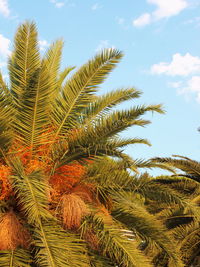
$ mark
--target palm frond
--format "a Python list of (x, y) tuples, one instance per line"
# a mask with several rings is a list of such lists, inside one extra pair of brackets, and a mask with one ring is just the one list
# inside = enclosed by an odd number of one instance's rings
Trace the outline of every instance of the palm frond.
[(22, 210), (25, 214), (30, 225), (40, 225), (42, 219), (47, 220), (52, 219), (52, 215), (47, 211), (48, 207), (48, 198), (47, 198), (49, 190), (47, 183), (43, 174), (39, 170), (33, 171), (30, 175), (26, 175), (24, 170), (20, 162), (15, 158), (12, 163), (14, 168), (15, 174), (12, 178), (12, 182), (14, 191), (15, 192), (18, 203), (22, 208)]
[(77, 126), (77, 114), (81, 115), (81, 112), (91, 101), (93, 97), (93, 93), (97, 90), (98, 85), (100, 85), (105, 79), (122, 57), (122, 53), (117, 50), (111, 49), (110, 50), (106, 50), (99, 54), (92, 60), (91, 60), (80, 68), (71, 78), (66, 84), (63, 89), (62, 94), (58, 99), (52, 115), (53, 120), (56, 126), (56, 134), (55, 138), (61, 134), (66, 133), (66, 130)]
[(186, 175), (190, 175), (190, 178), (198, 181), (199, 183), (200, 179), (200, 166), (199, 162), (183, 157), (180, 158), (182, 159), (166, 158), (153, 158), (152, 161), (156, 162), (160, 162), (174, 167), (181, 170), (181, 171), (185, 172)]
[(67, 76), (68, 76), (70, 72), (74, 70), (76, 68), (73, 66), (68, 66), (70, 67), (66, 67), (61, 73), (60, 71), (57, 82), (57, 86), (59, 89), (59, 91), (61, 87), (64, 86), (64, 83)]
[(26, 90), (22, 96), (22, 102), (21, 106), (20, 111), (16, 118), (14, 127), (17, 135), (17, 139), (18, 139), (25, 145), (29, 147), (34, 150), (36, 146), (41, 145), (42, 134), (45, 134), (46, 128), (49, 123), (49, 112), (51, 100), (52, 93), (54, 88), (54, 77), (49, 74), (51, 74), (48, 69), (50, 67), (48, 66), (49, 62), (45, 60), (43, 60), (40, 69), (37, 70), (30, 79)]
[(105, 158), (97, 160), (95, 164), (94, 162), (90, 167), (89, 165), (87, 176), (87, 181), (95, 183), (98, 187), (103, 189), (104, 187), (105, 189), (112, 188), (120, 188), (125, 187), (132, 182), (132, 178), (129, 173), (126, 169), (126, 163), (122, 160), (116, 160), (116, 161), (106, 157)]
[(91, 267), (115, 267), (116, 265), (107, 258), (102, 256), (103, 255), (96, 254), (93, 252), (92, 254), (90, 251), (90, 263)]
[[(99, 143), (99, 141), (105, 140), (112, 137), (131, 126), (135, 125), (144, 126), (150, 122), (139, 118), (148, 111), (157, 112), (162, 112), (161, 105), (156, 106), (143, 106), (129, 109), (131, 110), (117, 111), (113, 112), (106, 116), (101, 118), (97, 118), (92, 124), (87, 125), (87, 127), (76, 128), (78, 129), (72, 134), (72, 141), (69, 135), (69, 144), (74, 144), (78, 143), (80, 145), (85, 146), (89, 146), (89, 144), (93, 142)], [(76, 136), (77, 134), (77, 138), (75, 138)]]
[(153, 161), (153, 162), (150, 160), (143, 160), (140, 162), (138, 162), (138, 168), (143, 168), (141, 169), (145, 168), (150, 169), (158, 168), (164, 170), (166, 170), (174, 174), (176, 174), (175, 168), (172, 166), (168, 165), (164, 163), (156, 162)]
[(120, 193), (113, 193), (113, 198), (116, 204), (113, 212), (112, 213), (115, 218), (120, 221), (130, 229), (138, 235), (139, 235), (141, 239), (146, 241), (151, 245), (149, 246), (155, 245), (163, 249), (168, 256), (173, 262), (173, 266), (181, 266), (180, 256), (176, 250), (173, 239), (168, 235), (166, 234), (166, 230), (163, 224), (152, 215), (146, 211), (146, 210), (141, 204), (139, 205), (135, 200), (134, 196), (130, 191), (129, 193), (121, 191)]
[(121, 226), (113, 223), (109, 224), (106, 220), (103, 215), (96, 214), (93, 219), (93, 223), (96, 235), (99, 239), (100, 243), (102, 247), (103, 255), (106, 255), (115, 262), (121, 266), (148, 267), (152, 266), (150, 262), (146, 256), (138, 249), (138, 244), (136, 240), (130, 240), (124, 235)]
[[(61, 75), (59, 72), (61, 60), (63, 44), (63, 42), (62, 40), (58, 40), (52, 44), (51, 45), (47, 51), (45, 55), (43, 60), (44, 60), (49, 77), (51, 77), (51, 83), (48, 85), (53, 87), (50, 90), (49, 88), (49, 93), (53, 94), (52, 101), (54, 101), (57, 96), (58, 92), (60, 89), (60, 84), (58, 83), (58, 79), (60, 79), (60, 74), (61, 76), (61, 80), (64, 73)], [(50, 95), (49, 98), (49, 102), (51, 98), (51, 96)]]
[(67, 266), (88, 267), (89, 265), (89, 260), (87, 255), (84, 243), (79, 238), (72, 234), (68, 233), (61, 229), (54, 221), (43, 222), (40, 228), (35, 228), (33, 239), (36, 247), (36, 252), (35, 256), (36, 262), (39, 266), (44, 267), (63, 267)]
[(183, 176), (178, 176), (174, 175), (170, 176), (163, 175), (165, 176), (159, 176), (155, 178), (155, 182), (166, 185), (175, 190), (181, 193), (181, 194), (185, 194), (186, 196), (192, 200), (195, 197), (199, 195), (200, 191), (200, 186), (199, 182), (195, 181)]
[(150, 142), (146, 139), (140, 138), (113, 138), (114, 139), (110, 139), (109, 142), (110, 146), (114, 148), (114, 147), (117, 148), (122, 148), (128, 146), (126, 145), (139, 144), (144, 144), (150, 146), (151, 146)]
[(23, 249), (15, 249), (17, 250), (5, 251), (0, 251), (0, 266), (3, 267), (31, 267), (32, 259), (32, 258), (29, 252)]
[(15, 104), (20, 106), (20, 99), (26, 88), (29, 82), (30, 77), (33, 75), (40, 65), (39, 52), (37, 40), (37, 34), (36, 27), (34, 23), (26, 22), (19, 27), (15, 36), (14, 51), (9, 62), (9, 67), (11, 86), (11, 91), (13, 95)]
[(182, 255), (184, 261), (187, 266), (188, 266), (194, 262), (195, 257), (199, 255), (200, 247), (200, 238), (199, 223), (197, 223), (193, 222), (193, 223), (186, 225), (180, 226), (173, 229), (173, 233), (176, 238), (178, 242), (178, 247)]
[(177, 204), (179, 207), (184, 208), (192, 215), (193, 215), (198, 219), (200, 215), (200, 211), (197, 205), (196, 204), (191, 202), (185, 195), (180, 193), (173, 189), (168, 186), (158, 182), (156, 182), (156, 180), (148, 178), (145, 174), (144, 176), (139, 179), (137, 179), (133, 180), (132, 189), (134, 190), (143, 196), (147, 200), (158, 201), (158, 202), (167, 204), (171, 206), (173, 204)]
[(36, 262), (42, 267), (53, 267), (74, 266), (87, 266), (87, 259), (83, 243), (73, 236), (69, 237), (65, 231), (61, 229), (55, 219), (48, 210), (48, 188), (40, 171), (36, 171), (27, 176), (18, 162), (14, 161), (14, 165), (15, 171), (17, 175), (13, 176), (13, 187), (17, 198), (18, 204), (23, 208), (21, 208), (27, 218), (29, 224), (34, 227), (34, 243), (36, 247), (36, 256), (35, 254)]
[(3, 76), (1, 72), (0, 73), (0, 89), (1, 87), (3, 91), (9, 93), (8, 87), (7, 86), (3, 78)]
[(7, 87), (3, 80), (1, 73), (0, 74), (0, 146), (1, 150), (5, 150), (8, 146), (13, 136), (11, 128), (11, 124), (14, 116), (14, 109), (12, 103), (12, 98), (10, 92)]
[(82, 121), (83, 119), (82, 124), (92, 122), (93, 118), (94, 120), (96, 116), (102, 116), (106, 114), (110, 109), (123, 102), (132, 99), (137, 98), (139, 97), (141, 93), (135, 89), (133, 88), (126, 88), (124, 89), (119, 89), (108, 93), (102, 96), (98, 96), (95, 100), (95, 101), (90, 103), (90, 104), (83, 112)]

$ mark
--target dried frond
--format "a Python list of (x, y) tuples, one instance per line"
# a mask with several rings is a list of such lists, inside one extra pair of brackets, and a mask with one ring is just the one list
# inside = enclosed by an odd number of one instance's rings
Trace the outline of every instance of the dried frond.
[(68, 229), (76, 229), (80, 227), (82, 218), (89, 213), (88, 209), (85, 203), (79, 196), (74, 193), (70, 194), (68, 194), (63, 196), (62, 205), (62, 214), (64, 227)]
[(8, 212), (0, 218), (0, 250), (13, 250), (17, 248), (18, 247), (28, 248), (30, 244), (30, 235), (29, 233), (22, 224), (21, 224), (16, 216), (13, 211), (9, 211), (11, 212)]

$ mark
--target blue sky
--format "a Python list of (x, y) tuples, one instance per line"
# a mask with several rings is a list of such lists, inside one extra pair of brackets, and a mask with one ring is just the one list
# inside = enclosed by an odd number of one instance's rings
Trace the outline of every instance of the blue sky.
[[(156, 156), (170, 156), (174, 154), (184, 155), (199, 160), (200, 144), (200, 134), (197, 130), (200, 125), (200, 0), (142, 0), (138, 1), (130, 0), (47, 0), (0, 0), (0, 66), (6, 79), (6, 69), (5, 62), (12, 49), (12, 42), (17, 26), (25, 20), (34, 20), (38, 26), (41, 54), (45, 51), (53, 40), (62, 37), (65, 42), (63, 54), (63, 66), (73, 65), (80, 66), (101, 49), (107, 47), (114, 47), (123, 51), (125, 55), (122, 61), (101, 88), (102, 93), (116, 88), (133, 86), (143, 92), (142, 98), (135, 100), (135, 104), (150, 104), (163, 103), (166, 113), (165, 115), (151, 115), (145, 116), (153, 122), (145, 128), (132, 127), (123, 135), (149, 138), (152, 144), (152, 148), (141, 145), (129, 147), (126, 151), (135, 158), (148, 158)], [(131, 105), (127, 103), (123, 108)]]

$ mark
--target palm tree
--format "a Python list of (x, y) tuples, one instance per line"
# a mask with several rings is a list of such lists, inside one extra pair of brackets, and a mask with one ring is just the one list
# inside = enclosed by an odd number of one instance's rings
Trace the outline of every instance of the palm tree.
[(174, 158), (155, 158), (151, 160), (155, 163), (164, 164), (169, 167), (175, 168), (177, 170), (181, 171), (181, 173), (169, 176), (162, 176), (157, 178), (155, 182), (165, 185), (173, 190), (175, 190), (188, 198), (191, 204), (196, 204), (196, 213), (191, 213), (186, 207), (183, 209), (177, 209), (177, 207), (169, 208), (162, 212), (163, 219), (165, 220), (166, 225), (170, 230), (173, 234), (177, 242), (177, 245), (179, 249), (186, 266), (192, 266), (192, 264), (196, 264), (193, 266), (198, 266), (199, 262), (200, 250), (200, 234), (199, 230), (200, 198), (199, 196), (200, 192), (200, 163), (187, 157), (182, 156), (174, 155)]
[[(117, 134), (133, 125), (144, 126), (150, 122), (141, 117), (148, 111), (163, 113), (161, 105), (153, 105), (132, 107), (128, 110), (112, 110), (112, 108), (124, 101), (134, 99), (140, 96), (140, 92), (132, 88), (123, 88), (101, 96), (96, 95), (99, 86), (115, 67), (122, 57), (122, 53), (114, 49), (104, 50), (77, 70), (73, 75), (67, 76), (74, 68), (69, 66), (60, 72), (60, 62), (63, 43), (59, 40), (53, 43), (42, 59), (39, 53), (35, 23), (26, 22), (19, 27), (15, 37), (14, 49), (8, 63), (10, 79), (8, 86), (0, 75), (0, 157), (1, 161), (0, 170), (0, 266), (5, 267), (33, 266), (50, 267), (75, 266), (132, 266), (143, 267), (152, 266), (151, 259), (142, 252), (139, 246), (144, 239), (151, 241), (152, 247), (165, 251), (170, 259), (170, 266), (182, 266), (172, 242), (165, 234), (165, 227), (145, 210), (143, 201), (138, 196), (136, 202), (132, 201), (131, 191), (126, 191), (126, 178), (131, 176), (127, 173), (127, 168), (137, 171), (137, 162), (130, 159), (122, 150), (126, 145), (138, 143), (149, 144), (147, 140), (138, 138), (122, 139)], [(101, 167), (102, 161), (105, 167), (111, 166), (112, 159), (106, 157), (119, 158), (120, 162), (113, 162), (114, 166), (113, 176), (110, 169), (109, 177), (103, 186), (104, 177), (109, 173)], [(131, 216), (133, 223), (123, 221), (123, 215)], [(128, 238), (127, 233), (131, 233), (132, 238)]]

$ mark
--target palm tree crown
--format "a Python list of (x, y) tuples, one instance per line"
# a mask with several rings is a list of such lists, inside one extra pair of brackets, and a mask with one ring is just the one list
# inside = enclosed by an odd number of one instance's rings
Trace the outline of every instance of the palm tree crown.
[[(9, 86), (0, 78), (0, 155), (1, 159), (0, 172), (1, 189), (0, 196), (0, 267), (11, 266), (15, 267), (28, 266), (54, 267), (71, 266), (129, 266), (145, 267), (153, 265), (152, 260), (158, 253), (164, 253), (172, 266), (183, 267), (173, 243), (165, 233), (165, 226), (145, 208), (145, 199), (155, 200), (153, 193), (155, 186), (148, 178), (144, 184), (138, 185), (138, 179), (130, 174), (128, 169), (137, 170), (137, 162), (130, 159), (122, 150), (126, 145), (138, 143), (149, 144), (147, 140), (139, 138), (124, 139), (117, 136), (120, 132), (133, 125), (144, 126), (150, 122), (141, 117), (148, 111), (163, 113), (161, 105), (134, 106), (127, 110), (112, 110), (116, 105), (128, 100), (140, 97), (140, 92), (133, 88), (124, 88), (99, 96), (95, 93), (122, 57), (122, 53), (114, 49), (108, 49), (98, 54), (84, 65), (68, 78), (68, 74), (75, 68), (69, 66), (60, 72), (61, 55), (63, 43), (59, 40), (52, 44), (42, 59), (38, 50), (37, 32), (34, 23), (26, 22), (19, 27), (15, 36), (14, 49), (8, 63), (10, 79)], [(143, 241), (147, 245), (144, 251), (140, 248)], [(173, 199), (178, 202), (178, 197)], [(153, 250), (157, 252), (148, 253)]]

